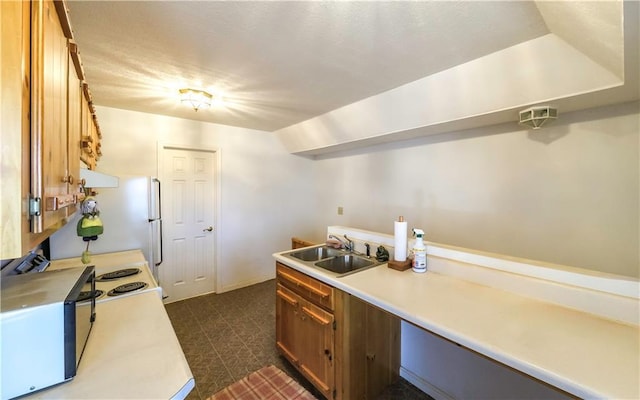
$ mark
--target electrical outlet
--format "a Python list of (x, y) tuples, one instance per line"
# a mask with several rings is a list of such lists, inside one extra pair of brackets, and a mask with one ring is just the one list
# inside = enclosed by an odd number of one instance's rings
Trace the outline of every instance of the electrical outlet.
[(337, 214), (339, 215), (343, 215), (343, 207), (341, 206), (340, 205), (337, 209)]

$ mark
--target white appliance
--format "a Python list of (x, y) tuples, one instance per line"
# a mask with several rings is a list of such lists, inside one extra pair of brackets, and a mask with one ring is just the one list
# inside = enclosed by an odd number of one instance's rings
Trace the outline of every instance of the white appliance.
[(31, 393), (71, 379), (75, 376), (96, 315), (95, 308), (95, 301), (80, 301), (80, 294), (83, 288), (87, 287), (89, 291), (94, 287), (95, 273), (93, 265), (60, 271), (18, 274), (4, 277), (1, 282), (0, 321), (1, 362), (0, 375), (0, 399), (4, 400)]
[[(103, 261), (103, 257), (109, 256), (107, 253), (100, 256), (95, 256), (95, 278), (94, 289), (89, 285), (85, 285), (80, 293), (78, 301), (85, 301), (95, 296), (95, 303), (114, 300), (129, 296), (151, 291), (156, 292), (161, 300), (162, 298), (162, 290), (156, 283), (146, 262), (108, 265), (110, 264)], [(81, 262), (76, 258), (71, 259), (52, 261), (46, 271), (54, 271), (64, 269), (77, 268), (82, 266)]]
[[(103, 234), (99, 235), (97, 240), (89, 242), (89, 252), (93, 254), (116, 252), (127, 250), (141, 249), (148, 263), (154, 278), (158, 282), (158, 268), (162, 261), (162, 228), (160, 194), (161, 186), (158, 178), (141, 176), (119, 176), (118, 188), (97, 188), (96, 198), (100, 215), (104, 228)], [(50, 256), (52, 260), (75, 257), (79, 257), (85, 249), (86, 243), (76, 234), (76, 225), (81, 216), (79, 212), (70, 222), (50, 237)]]

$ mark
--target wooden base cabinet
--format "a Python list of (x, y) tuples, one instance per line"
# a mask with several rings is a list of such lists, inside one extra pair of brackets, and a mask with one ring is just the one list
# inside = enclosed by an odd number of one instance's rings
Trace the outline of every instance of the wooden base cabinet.
[(277, 280), (276, 297), (276, 346), (281, 355), (288, 359), (327, 399), (371, 399), (376, 397), (384, 388), (398, 379), (400, 348), (400, 322), (398, 318), (376, 308), (361, 300), (280, 263), (276, 263)]

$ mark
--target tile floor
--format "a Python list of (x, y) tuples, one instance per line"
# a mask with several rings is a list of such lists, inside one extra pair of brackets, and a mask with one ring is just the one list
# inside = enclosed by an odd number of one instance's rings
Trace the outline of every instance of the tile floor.
[[(173, 303), (167, 304), (166, 309), (196, 381), (196, 386), (186, 399), (191, 400), (203, 400), (230, 384), (239, 380), (249, 373), (271, 364), (275, 365), (294, 378), (320, 399), (323, 399), (306, 380), (283, 358), (278, 355), (275, 348), (275, 279), (252, 286), (221, 294), (212, 294)], [(398, 383), (388, 388), (378, 399), (383, 400), (397, 399), (418, 400), (428, 400), (432, 399), (402, 378)]]

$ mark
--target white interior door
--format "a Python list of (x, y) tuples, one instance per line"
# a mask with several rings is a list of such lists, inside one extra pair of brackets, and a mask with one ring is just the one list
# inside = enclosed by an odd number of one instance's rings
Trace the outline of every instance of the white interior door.
[(161, 163), (163, 235), (163, 262), (159, 269), (160, 282), (168, 303), (208, 293), (215, 292), (215, 265), (216, 245), (215, 215), (216, 195), (215, 191), (216, 167), (216, 152), (200, 151), (161, 147)]

